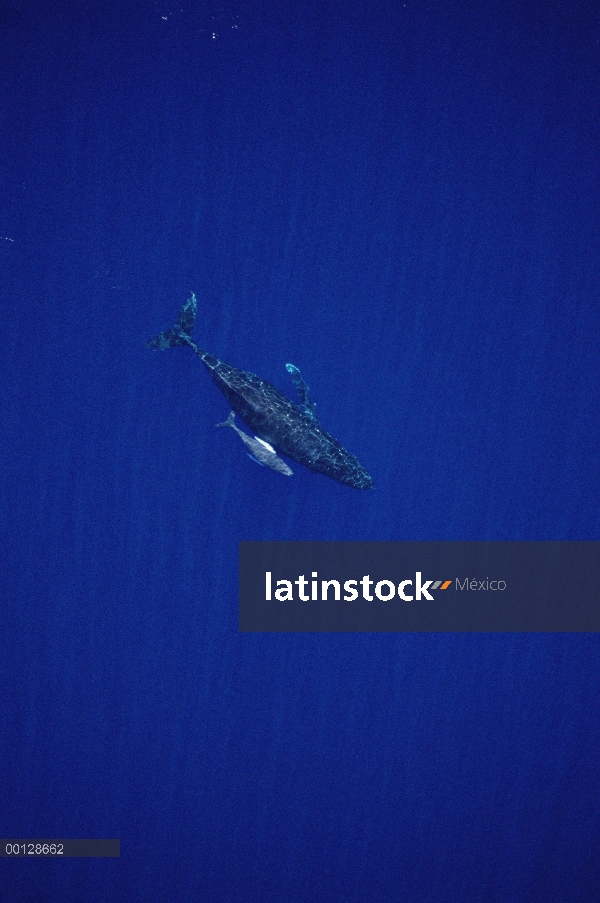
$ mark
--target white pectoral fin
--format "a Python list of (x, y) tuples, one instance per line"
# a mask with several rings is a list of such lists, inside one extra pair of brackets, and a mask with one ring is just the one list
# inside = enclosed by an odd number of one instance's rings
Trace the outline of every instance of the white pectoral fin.
[(270, 453), (275, 454), (276, 454), (275, 449), (268, 443), (264, 440), (260, 438), (257, 436), (255, 436), (256, 441), (260, 442)]

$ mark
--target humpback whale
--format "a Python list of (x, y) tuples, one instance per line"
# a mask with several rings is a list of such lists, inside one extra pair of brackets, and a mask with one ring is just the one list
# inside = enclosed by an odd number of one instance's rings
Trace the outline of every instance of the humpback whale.
[(263, 440), (257, 437), (252, 438), (237, 427), (235, 423), (235, 412), (231, 411), (227, 421), (215, 425), (218, 427), (224, 427), (229, 426), (236, 432), (248, 450), (248, 456), (255, 460), (259, 464), (264, 465), (278, 472), (289, 476), (293, 475), (293, 471), (276, 453), (272, 446)]
[(173, 328), (159, 334), (148, 342), (149, 348), (161, 350), (187, 344), (205, 365), (213, 381), (226, 398), (231, 408), (256, 436), (313, 472), (320, 473), (332, 479), (359, 489), (371, 489), (373, 485), (371, 477), (354, 456), (320, 426), (315, 414), (315, 405), (308, 400), (308, 389), (298, 368), (291, 364), (285, 365), (295, 384), (302, 407), (292, 402), (276, 387), (256, 375), (229, 365), (196, 346), (191, 337), (196, 318), (197, 307), (196, 298), (193, 292), (181, 308), (176, 322)]

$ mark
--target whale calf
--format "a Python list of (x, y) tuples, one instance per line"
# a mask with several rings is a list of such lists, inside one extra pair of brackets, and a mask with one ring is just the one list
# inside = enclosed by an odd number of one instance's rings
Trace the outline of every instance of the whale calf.
[(187, 344), (205, 365), (213, 381), (226, 398), (231, 408), (252, 431), (254, 435), (313, 472), (320, 473), (338, 482), (360, 489), (372, 489), (372, 478), (359, 461), (334, 438), (322, 428), (315, 414), (314, 405), (308, 400), (308, 390), (298, 368), (289, 363), (287, 368), (296, 386), (303, 408), (292, 402), (276, 387), (256, 375), (229, 365), (197, 347), (191, 337), (196, 318), (197, 307), (196, 298), (193, 292), (180, 310), (178, 318), (173, 328), (159, 334), (148, 342), (149, 348), (162, 350)]
[(231, 411), (227, 421), (215, 425), (218, 427), (231, 427), (238, 435), (248, 450), (249, 457), (253, 458), (258, 463), (266, 466), (277, 472), (290, 476), (293, 475), (293, 471), (289, 467), (276, 453), (271, 445), (258, 437), (251, 437), (238, 428), (235, 422), (235, 412)]

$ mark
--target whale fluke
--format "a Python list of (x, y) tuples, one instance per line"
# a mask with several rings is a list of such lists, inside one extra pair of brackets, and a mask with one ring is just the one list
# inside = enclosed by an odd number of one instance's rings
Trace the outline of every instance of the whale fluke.
[(196, 320), (197, 304), (195, 294), (191, 292), (191, 295), (181, 308), (176, 322), (173, 328), (159, 334), (147, 342), (149, 348), (162, 350), (172, 347), (189, 344), (191, 340), (191, 334)]
[(216, 428), (226, 427), (228, 426), (236, 429), (235, 422), (235, 412), (231, 411), (226, 421), (221, 423), (215, 424)]

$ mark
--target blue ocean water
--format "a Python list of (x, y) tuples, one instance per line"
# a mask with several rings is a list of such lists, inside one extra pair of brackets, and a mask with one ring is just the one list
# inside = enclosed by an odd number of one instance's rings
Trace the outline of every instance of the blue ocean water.
[[(1, 861), (0, 903), (123, 901), (457, 903), (462, 901), (588, 903), (600, 899), (599, 733), (600, 641), (596, 635), (239, 635), (237, 628), (237, 543), (249, 539), (599, 540), (600, 16), (593, 2), (283, 0), (111, 2), (0, 2), (0, 295), (2, 302), (0, 560), (1, 642), (0, 833), (1, 837), (119, 837), (120, 860)], [(289, 480), (251, 462), (232, 431), (214, 429), (228, 414), (227, 404), (189, 349), (150, 352), (145, 341), (171, 324), (190, 290), (198, 296), (197, 343), (230, 363), (259, 374), (293, 396), (287, 361), (302, 368), (323, 423), (372, 473), (374, 490), (355, 491), (296, 466)]]

